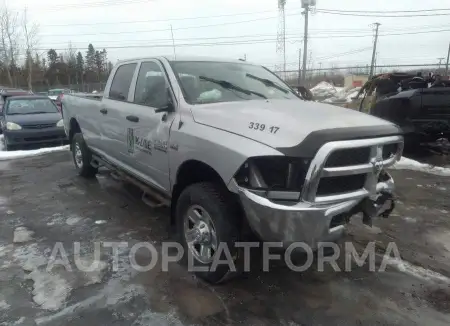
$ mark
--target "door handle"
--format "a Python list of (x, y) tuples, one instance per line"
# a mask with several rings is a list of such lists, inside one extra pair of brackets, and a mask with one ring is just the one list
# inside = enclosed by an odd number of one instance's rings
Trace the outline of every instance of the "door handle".
[(100, 112), (103, 114), (107, 114), (108, 110), (104, 108), (103, 108), (99, 110), (101, 111)]
[(126, 119), (132, 122), (139, 122), (139, 118), (138, 117), (133, 115), (128, 115), (130, 116), (126, 116)]

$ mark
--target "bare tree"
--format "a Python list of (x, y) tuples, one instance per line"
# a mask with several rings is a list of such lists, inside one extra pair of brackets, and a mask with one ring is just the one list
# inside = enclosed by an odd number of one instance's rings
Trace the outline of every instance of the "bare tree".
[(2, 7), (0, 14), (0, 32), (1, 52), (2, 60), (4, 64), (4, 68), (7, 74), (9, 85), (13, 87), (13, 82), (10, 69), (11, 65), (11, 60), (9, 48), (8, 43), (7, 31), (8, 29), (6, 25), (9, 21), (8, 15), (9, 13), (6, 7)]
[(22, 26), (24, 34), (26, 50), (26, 60), (28, 68), (28, 75), (27, 79), (28, 85), (29, 90), (32, 90), (32, 86), (33, 64), (33, 53), (38, 43), (38, 31), (39, 29), (37, 24), (29, 22), (27, 14), (27, 8), (25, 8), (23, 12), (22, 19)]
[(1, 51), (7, 72), (8, 80), (11, 86), (14, 86), (15, 82), (16, 82), (15, 73), (17, 69), (17, 58), (20, 51), (19, 46), (20, 36), (20, 32), (18, 28), (18, 13), (15, 13), (9, 10), (5, 5), (0, 11), (0, 35), (1, 39), (0, 42), (2, 47)]

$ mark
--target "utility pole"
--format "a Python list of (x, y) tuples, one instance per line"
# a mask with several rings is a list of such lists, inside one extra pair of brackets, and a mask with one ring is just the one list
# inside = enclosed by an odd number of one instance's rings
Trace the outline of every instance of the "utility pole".
[(301, 55), (302, 51), (300, 47), (299, 49), (299, 54), (298, 71), (298, 86), (302, 85), (301, 84), (301, 78), (302, 74), (301, 76), (302, 71), (301, 66)]
[(450, 42), (449, 44), (448, 53), (446, 63), (445, 75), (447, 79), (449, 76), (449, 68), (450, 52)]
[(381, 25), (380, 23), (376, 22), (375, 25), (376, 27), (375, 32), (375, 36), (373, 50), (372, 58), (371, 63), (370, 71), (369, 75), (369, 79), (373, 76), (375, 60), (377, 43), (378, 37), (379, 26)]
[(305, 9), (304, 13), (305, 17), (304, 32), (304, 40), (303, 59), (303, 71), (302, 80), (304, 84), (306, 80), (307, 56), (307, 52), (308, 48), (307, 49), (308, 35), (308, 20), (310, 7), (309, 9), (309, 3), (305, 3), (304, 7)]

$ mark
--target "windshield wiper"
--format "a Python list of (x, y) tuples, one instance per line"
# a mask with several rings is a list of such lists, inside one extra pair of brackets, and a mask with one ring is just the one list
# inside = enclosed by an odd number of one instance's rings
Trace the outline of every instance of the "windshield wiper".
[(250, 90), (245, 89), (232, 83), (225, 80), (219, 80), (211, 78), (204, 76), (199, 76), (199, 79), (208, 81), (219, 85), (226, 89), (230, 89), (235, 90), (239, 92), (241, 92), (247, 95), (249, 95), (253, 94), (265, 99), (267, 99), (268, 98), (264, 95), (258, 92)]
[(52, 113), (58, 113), (56, 112), (50, 112), (40, 111), (36, 111), (34, 112), (30, 112), (22, 113), (18, 113), (21, 114), (25, 115), (32, 114), (37, 114)]
[(258, 77), (254, 75), (247, 73), (246, 76), (253, 79), (257, 80), (261, 82), (266, 86), (275, 88), (287, 94), (289, 91), (284, 88), (283, 87), (268, 79)]

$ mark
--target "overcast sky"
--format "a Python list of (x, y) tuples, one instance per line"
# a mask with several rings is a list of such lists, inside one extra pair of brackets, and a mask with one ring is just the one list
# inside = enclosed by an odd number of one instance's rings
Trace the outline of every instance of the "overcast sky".
[[(278, 11), (277, 0), (82, 0), (8, 0), (7, 4), (9, 8), (19, 11), (28, 6), (29, 18), (40, 25), (40, 53), (51, 47), (62, 53), (69, 42), (84, 54), (89, 42), (99, 49), (106, 48), (111, 61), (133, 57), (173, 54), (170, 25), (172, 25), (176, 54), (200, 55), (237, 58), (246, 55), (248, 60), (272, 67), (282, 61), (276, 50), (276, 38), (278, 26)], [(408, 18), (390, 18), (358, 17), (315, 13), (310, 16), (310, 35), (309, 50), (312, 54), (310, 63), (314, 68), (338, 65), (370, 64), (373, 40), (372, 22), (381, 22), (380, 35), (387, 34), (443, 30), (447, 31), (423, 34), (379, 36), (377, 64), (435, 63), (439, 57), (446, 57), (450, 38), (450, 15)], [(360, 10), (370, 11), (415, 10), (441, 8), (450, 8), (450, 0), (317, 0), (317, 9)], [(303, 34), (304, 18), (299, 0), (286, 0), (286, 56), (289, 69), (298, 69), (298, 49), (303, 46)], [(185, 46), (190, 43), (208, 43), (201, 46)], [(353, 54), (341, 55), (355, 50), (362, 50)], [(225, 42), (241, 44), (216, 45)]]

